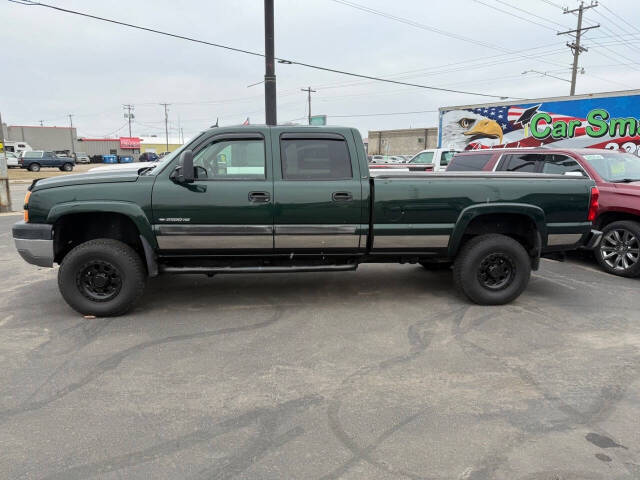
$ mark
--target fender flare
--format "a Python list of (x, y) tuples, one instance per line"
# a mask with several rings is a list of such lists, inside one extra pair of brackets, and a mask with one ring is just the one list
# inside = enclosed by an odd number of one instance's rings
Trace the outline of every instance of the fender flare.
[(54, 205), (50, 210), (47, 217), (47, 223), (53, 224), (59, 219), (67, 215), (82, 213), (115, 213), (124, 215), (132, 221), (138, 230), (139, 234), (143, 237), (154, 250), (158, 248), (157, 241), (151, 225), (147, 216), (139, 205), (131, 202), (117, 201), (77, 201), (61, 203)]
[(512, 203), (489, 203), (485, 204), (479, 204), (470, 206), (462, 210), (458, 218), (448, 246), (448, 255), (453, 258), (457, 253), (459, 249), (464, 235), (470, 223), (475, 219), (482, 216), (493, 214), (514, 214), (528, 217), (535, 224), (539, 238), (534, 239), (534, 244), (539, 245), (537, 255), (540, 255), (541, 242), (543, 239), (546, 244), (547, 233), (545, 212), (540, 207), (528, 204)]

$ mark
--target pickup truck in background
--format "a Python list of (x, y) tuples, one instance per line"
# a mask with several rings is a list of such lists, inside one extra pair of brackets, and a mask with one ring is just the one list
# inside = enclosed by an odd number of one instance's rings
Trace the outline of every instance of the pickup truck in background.
[(58, 168), (62, 171), (72, 171), (75, 165), (75, 160), (70, 157), (56, 155), (56, 153), (52, 151), (33, 150), (31, 151), (25, 151), (19, 159), (18, 162), (21, 168), (29, 170), (33, 172), (38, 172), (41, 168), (50, 167)]
[(58, 282), (63, 298), (78, 312), (103, 316), (122, 314), (132, 308), (144, 290), (146, 278), (161, 273), (207, 274), (350, 271), (367, 262), (421, 263), (426, 269), (452, 263), (455, 283), (471, 301), (481, 304), (504, 304), (517, 298), (526, 287), (532, 269), (538, 269), (540, 256), (582, 245), (596, 246), (601, 235), (590, 226), (597, 207), (598, 192), (593, 181), (583, 177), (521, 173), (397, 173), (370, 177), (362, 138), (356, 129), (333, 127), (250, 126), (208, 129), (153, 166), (134, 171), (117, 171), (74, 175), (33, 181), (25, 200), (25, 220), (12, 227), (17, 250), (26, 261), (44, 267), (59, 263)]
[(599, 247), (594, 252), (597, 261), (606, 272), (619, 276), (630, 277), (640, 276), (640, 157), (629, 153), (605, 149), (573, 149), (530, 148), (526, 149), (503, 149), (481, 150), (456, 154), (447, 171), (501, 171), (543, 173), (577, 176), (593, 179), (600, 193), (599, 204), (594, 221), (594, 227), (603, 232), (603, 239)]

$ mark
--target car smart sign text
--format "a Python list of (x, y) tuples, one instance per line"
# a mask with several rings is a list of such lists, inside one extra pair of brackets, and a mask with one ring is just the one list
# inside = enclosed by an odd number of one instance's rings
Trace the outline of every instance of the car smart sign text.
[[(576, 119), (568, 120), (559, 120), (553, 121), (552, 116), (547, 113), (543, 112), (536, 113), (532, 118), (530, 124), (531, 134), (535, 139), (542, 140), (550, 137), (554, 139), (563, 139), (572, 138), (586, 134), (588, 136), (592, 138), (601, 138), (608, 134), (611, 137), (621, 136), (619, 137), (634, 136), (640, 133), (640, 120), (633, 118), (610, 118), (610, 114), (607, 110), (600, 108), (591, 110), (588, 114), (586, 120), (586, 126), (584, 121)], [(576, 132), (579, 128), (582, 131)]]

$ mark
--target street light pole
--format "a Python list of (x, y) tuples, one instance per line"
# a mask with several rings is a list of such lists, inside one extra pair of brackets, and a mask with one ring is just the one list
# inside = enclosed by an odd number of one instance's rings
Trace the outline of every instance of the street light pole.
[(276, 83), (275, 66), (274, 33), (274, 0), (264, 0), (265, 39), (265, 109), (265, 119), (267, 125), (277, 125)]

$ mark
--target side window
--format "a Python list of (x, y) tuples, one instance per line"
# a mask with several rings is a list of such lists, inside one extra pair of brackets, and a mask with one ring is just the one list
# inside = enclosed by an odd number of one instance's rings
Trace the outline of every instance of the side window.
[(447, 151), (449, 152), (442, 152), (441, 156), (440, 165), (442, 166), (446, 166), (448, 165), (455, 154), (455, 152)]
[(583, 176), (586, 176), (583, 170), (577, 161), (564, 155), (547, 155), (543, 166), (542, 173), (553, 174), (562, 174), (568, 173), (579, 174)]
[(349, 179), (353, 177), (350, 157), (346, 141), (329, 139), (282, 139), (281, 146), (282, 175), (284, 180), (339, 180)]
[(545, 157), (544, 155), (536, 154), (528, 154), (524, 153), (522, 154), (518, 154), (508, 155), (501, 163), (499, 170), (515, 172), (536, 172), (539, 161), (543, 161)]
[(453, 162), (447, 167), (447, 171), (482, 171), (491, 158), (493, 154), (470, 154), (466, 155), (453, 156)]
[(432, 164), (433, 162), (434, 152), (423, 152), (414, 158), (410, 163), (421, 164)]
[(265, 156), (264, 140), (223, 140), (221, 141), (213, 141), (194, 156), (194, 167), (200, 167), (206, 171), (206, 179), (226, 179), (243, 178), (266, 179)]

